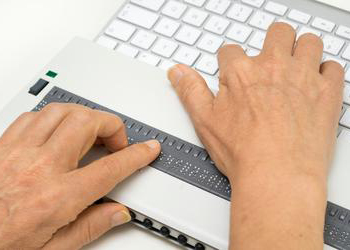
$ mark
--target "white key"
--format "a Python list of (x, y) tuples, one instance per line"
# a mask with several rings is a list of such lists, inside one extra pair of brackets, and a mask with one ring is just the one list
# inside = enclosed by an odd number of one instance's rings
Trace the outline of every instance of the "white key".
[(202, 7), (204, 4), (206, 0), (185, 0), (184, 2), (191, 4), (198, 7)]
[(329, 56), (326, 56), (324, 60), (324, 62), (329, 61), (333, 61), (339, 63), (344, 69), (346, 66), (346, 62), (341, 60), (340, 59)]
[(263, 48), (264, 42), (266, 37), (266, 33), (265, 32), (257, 31), (256, 32), (253, 36), (249, 43), (249, 46), (253, 47), (260, 50)]
[(181, 2), (170, 0), (172, 1), (167, 2), (167, 3), (163, 9), (162, 12), (163, 14), (176, 19), (180, 18), (186, 9), (188, 7), (184, 4), (180, 3)]
[(266, 4), (265, 9), (265, 10), (269, 12), (277, 15), (284, 16), (288, 9), (286, 6), (272, 1), (270, 1)]
[(349, 128), (350, 128), (350, 109), (347, 109), (344, 114), (340, 121), (340, 123), (341, 125), (346, 127)]
[(301, 23), (306, 24), (308, 23), (311, 17), (309, 14), (293, 9), (292, 9), (288, 15), (288, 19), (289, 18), (293, 20)]
[(260, 51), (258, 50), (253, 49), (249, 49), (246, 51), (246, 55), (250, 57), (254, 57), (259, 55), (260, 53)]
[(145, 0), (131, 0), (131, 2), (135, 4), (149, 9), (154, 11), (158, 11), (162, 6), (164, 4), (165, 0), (151, 0), (153, 1)]
[(270, 25), (274, 22), (275, 18), (275, 17), (271, 15), (261, 11), (257, 11), (250, 21), (249, 24), (255, 27), (265, 30), (267, 30)]
[(350, 82), (350, 69), (349, 67), (345, 74), (345, 81)]
[(350, 104), (350, 85), (348, 85), (346, 84), (344, 88), (344, 98), (343, 96), (344, 103), (348, 104), (349, 106)]
[(160, 60), (160, 58), (151, 54), (150, 54), (146, 52), (142, 52), (138, 57), (138, 61), (139, 60), (146, 63), (151, 65), (153, 66), (157, 66), (159, 64)]
[(167, 58), (171, 57), (171, 56), (175, 51), (178, 47), (178, 44), (172, 41), (163, 38), (159, 38), (154, 47), (152, 48), (152, 52), (153, 52), (158, 55), (160, 55)]
[(200, 36), (201, 35), (201, 31), (198, 29), (191, 27), (187, 25), (184, 25), (180, 30), (175, 37), (176, 40), (180, 41), (189, 45), (194, 45)]
[(154, 31), (158, 33), (168, 37), (172, 37), (178, 29), (180, 26), (181, 25), (177, 22), (168, 18), (162, 18), (157, 24), (154, 29)]
[(102, 36), (98, 38), (97, 43), (107, 48), (111, 49), (115, 49), (115, 47), (116, 47), (118, 43), (115, 39), (105, 36)]
[(291, 21), (284, 19), (279, 19), (276, 21), (281, 22), (291, 25), (296, 31), (297, 29), (299, 26), (299, 25)]
[(210, 31), (219, 35), (222, 35), (226, 30), (230, 23), (228, 20), (217, 16), (211, 16), (209, 20), (206, 24), (204, 28), (206, 30)]
[(197, 47), (205, 51), (212, 53), (216, 53), (221, 46), (224, 42), (224, 40), (220, 37), (215, 36), (210, 34), (205, 34), (201, 41), (199, 42)]
[(244, 44), (251, 34), (253, 30), (253, 29), (245, 25), (240, 24), (238, 23), (234, 23), (229, 30), (226, 35), (229, 38), (236, 41)]
[(153, 44), (157, 37), (152, 33), (142, 30), (140, 30), (133, 38), (130, 43), (140, 48), (148, 50)]
[(332, 32), (335, 26), (336, 25), (332, 22), (324, 19), (323, 18), (315, 17), (311, 25), (314, 27), (327, 32)]
[(340, 39), (330, 35), (325, 35), (324, 39), (323, 37), (324, 48), (324, 52), (330, 53), (330, 54), (334, 55), (338, 55), (340, 51), (343, 47), (345, 43), (344, 41)]
[(215, 95), (219, 90), (219, 79), (217, 77), (213, 77), (207, 74), (200, 72), (199, 73), (204, 79), (207, 85), (212, 91)]
[(116, 50), (117, 51), (131, 57), (135, 58), (139, 52), (137, 49), (129, 45), (125, 44), (121, 44)]
[(209, 0), (205, 8), (210, 11), (215, 13), (221, 15), (225, 12), (230, 5), (230, 0)]
[(183, 19), (184, 22), (190, 24), (191, 24), (198, 27), (202, 26), (202, 25), (207, 18), (208, 17), (208, 13), (205, 12), (197, 9), (195, 8), (191, 8), (185, 15)]
[(133, 34), (136, 30), (136, 28), (135, 27), (124, 22), (118, 20), (114, 20), (109, 26), (106, 30), (105, 33), (108, 35), (123, 41), (128, 41)]
[(248, 18), (249, 18), (253, 11), (253, 9), (249, 7), (245, 6), (241, 4), (233, 4), (233, 5), (227, 14), (228, 17), (237, 21), (244, 22), (246, 22)]
[(250, 5), (254, 7), (259, 8), (262, 6), (265, 1), (266, 0), (242, 0), (243, 3)]
[(119, 18), (123, 20), (142, 27), (148, 29), (152, 28), (158, 19), (159, 15), (149, 11), (130, 4), (127, 4), (123, 9), (118, 16)]
[(345, 26), (340, 25), (337, 30), (336, 32), (336, 36), (337, 35), (350, 40), (350, 28), (349, 28)]
[(309, 33), (311, 33), (315, 35), (320, 37), (321, 36), (321, 32), (314, 29), (309, 28), (305, 26), (302, 26), (297, 35), (297, 39), (298, 38), (304, 34)]
[(200, 54), (197, 50), (183, 46), (177, 51), (173, 58), (173, 60), (179, 63), (189, 65), (187, 66), (192, 66), (198, 58), (200, 55)]
[(345, 50), (342, 55), (343, 58), (347, 60), (350, 60), (350, 43)]
[(167, 71), (172, 67), (177, 64), (173, 62), (168, 60), (163, 60), (159, 65), (158, 67), (166, 71)]
[(216, 56), (207, 55), (203, 55), (198, 62), (196, 66), (196, 69), (203, 72), (211, 75), (215, 75), (219, 68), (218, 67), (218, 62)]

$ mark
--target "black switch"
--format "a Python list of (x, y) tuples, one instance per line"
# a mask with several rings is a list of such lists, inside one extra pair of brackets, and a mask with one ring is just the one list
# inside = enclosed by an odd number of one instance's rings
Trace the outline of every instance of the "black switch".
[(178, 238), (178, 242), (182, 245), (186, 245), (187, 243), (187, 237), (186, 237), (183, 235), (179, 235)]
[(205, 250), (204, 244), (203, 246), (201, 243), (197, 243), (195, 246), (195, 250)]
[(170, 235), (170, 231), (167, 227), (163, 226), (164, 227), (161, 227), (160, 232), (163, 236), (167, 236), (166, 237)]
[(43, 79), (40, 79), (30, 88), (29, 93), (36, 96), (49, 84), (49, 82)]

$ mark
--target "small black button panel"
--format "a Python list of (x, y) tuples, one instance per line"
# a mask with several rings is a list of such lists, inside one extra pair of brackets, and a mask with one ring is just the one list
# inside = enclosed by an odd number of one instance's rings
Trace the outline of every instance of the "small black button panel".
[[(128, 138), (130, 143), (138, 143), (153, 138), (163, 141), (161, 155), (150, 165), (157, 169), (227, 200), (230, 200), (231, 191), (231, 187), (228, 179), (219, 172), (210, 158), (208, 154), (204, 149), (142, 123), (124, 115), (87, 100), (57, 87), (53, 87), (45, 97), (32, 111), (39, 111), (48, 104), (53, 102), (66, 103), (77, 103), (91, 108), (108, 112), (118, 115), (123, 120), (127, 127)], [(350, 211), (344, 208), (328, 202), (325, 220), (324, 237), (324, 242), (329, 245), (338, 249), (345, 250), (350, 250)], [(144, 226), (149, 226), (149, 221), (143, 221)], [(202, 249), (199, 244), (198, 249)]]
[(29, 90), (29, 93), (36, 96), (49, 84), (49, 82), (43, 79), (39, 79)]

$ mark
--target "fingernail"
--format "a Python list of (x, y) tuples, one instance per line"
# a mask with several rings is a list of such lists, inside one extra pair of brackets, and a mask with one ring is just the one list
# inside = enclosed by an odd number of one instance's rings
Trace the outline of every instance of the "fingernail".
[(121, 225), (126, 223), (130, 221), (131, 221), (131, 217), (129, 213), (123, 210), (119, 211), (117, 213), (113, 215), (112, 220), (112, 225), (113, 227)]
[(182, 71), (178, 66), (179, 65), (174, 65), (176, 66), (171, 67), (168, 72), (169, 79), (172, 83), (173, 85), (177, 85), (182, 77), (183, 76), (183, 72)]
[(158, 147), (159, 146), (159, 142), (156, 140), (149, 140), (151, 141), (146, 141), (145, 144), (152, 149), (154, 149)]

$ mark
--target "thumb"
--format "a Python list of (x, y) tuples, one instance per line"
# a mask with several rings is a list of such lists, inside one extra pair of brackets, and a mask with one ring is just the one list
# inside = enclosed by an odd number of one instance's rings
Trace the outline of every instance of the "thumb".
[(106, 204), (97, 205), (90, 207), (80, 214), (76, 220), (58, 231), (49, 242), (45, 245), (44, 250), (57, 249), (66, 250), (79, 249), (95, 240), (112, 228), (128, 222), (132, 219), (127, 208), (120, 204), (114, 203), (104, 203)]
[(196, 125), (196, 121), (205, 116), (205, 111), (210, 110), (213, 104), (214, 96), (208, 87), (203, 77), (197, 72), (189, 67), (179, 64), (172, 67), (168, 72), (168, 77), (172, 85), (176, 91), (179, 97), (185, 108)]

